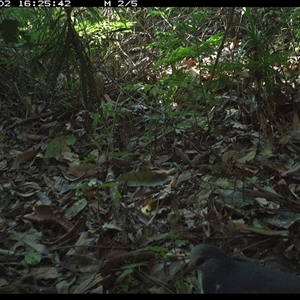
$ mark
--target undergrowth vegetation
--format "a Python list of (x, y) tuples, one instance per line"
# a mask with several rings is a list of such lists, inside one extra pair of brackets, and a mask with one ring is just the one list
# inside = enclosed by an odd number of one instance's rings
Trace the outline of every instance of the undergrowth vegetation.
[(0, 11), (0, 150), (0, 230), (2, 238), (0, 242), (0, 292), (65, 293), (188, 293), (200, 291), (194, 276), (183, 275), (190, 246), (205, 241), (261, 259), (280, 253), (291, 272), (296, 272), (300, 248), (298, 211), (300, 207), (299, 165), (299, 57), (300, 27), (299, 8), (208, 8), (80, 8), (8, 8)]

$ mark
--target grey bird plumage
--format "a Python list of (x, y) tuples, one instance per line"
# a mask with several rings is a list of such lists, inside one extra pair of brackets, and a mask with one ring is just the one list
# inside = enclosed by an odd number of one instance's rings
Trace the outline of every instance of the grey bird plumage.
[(244, 293), (248, 294), (271, 293), (300, 293), (300, 277), (282, 272), (269, 269), (256, 264), (233, 259), (222, 250), (215, 246), (207, 244), (200, 244), (192, 249), (190, 256), (190, 260), (188, 268), (188, 272), (196, 270), (198, 274), (200, 289), (202, 288), (204, 293)]

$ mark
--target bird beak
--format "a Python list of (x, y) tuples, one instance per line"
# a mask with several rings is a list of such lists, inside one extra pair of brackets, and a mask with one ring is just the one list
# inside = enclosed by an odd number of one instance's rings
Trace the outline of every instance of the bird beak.
[(188, 275), (193, 271), (195, 270), (194, 264), (193, 266), (190, 262), (187, 268), (184, 273), (184, 275)]

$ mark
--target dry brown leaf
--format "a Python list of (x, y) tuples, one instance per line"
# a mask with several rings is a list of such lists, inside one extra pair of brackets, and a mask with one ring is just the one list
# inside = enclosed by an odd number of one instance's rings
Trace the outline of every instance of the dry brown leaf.
[(233, 222), (233, 223), (237, 229), (244, 231), (247, 231), (256, 233), (269, 236), (287, 236), (289, 232), (290, 231), (285, 230), (277, 231), (273, 230), (269, 230), (261, 228), (256, 228), (248, 226), (244, 224), (242, 224), (238, 222)]
[(73, 225), (68, 221), (55, 216), (55, 215), (51, 206), (47, 205), (40, 205), (35, 207), (35, 213), (33, 214), (27, 215), (22, 218), (39, 224), (43, 224), (52, 223), (59, 224), (67, 231), (71, 229)]
[(49, 242), (48, 244), (52, 245), (56, 245), (61, 243), (65, 243), (65, 242), (76, 238), (83, 230), (86, 225), (86, 221), (87, 217), (88, 216), (85, 215), (81, 216), (74, 226), (64, 235), (60, 237), (60, 238), (53, 242)]
[(39, 267), (37, 268), (32, 268), (30, 269), (30, 273), (33, 277), (34, 278), (38, 280), (41, 279), (55, 279), (62, 275), (58, 272), (56, 267)]
[(32, 159), (36, 155), (38, 151), (35, 149), (30, 149), (18, 155), (17, 156), (12, 164), (12, 167), (17, 167), (21, 164), (24, 164)]
[(88, 177), (96, 175), (97, 167), (95, 164), (87, 163), (85, 164), (84, 164), (72, 166), (68, 169), (66, 173), (68, 174), (76, 177), (79, 178), (83, 176), (88, 176)]

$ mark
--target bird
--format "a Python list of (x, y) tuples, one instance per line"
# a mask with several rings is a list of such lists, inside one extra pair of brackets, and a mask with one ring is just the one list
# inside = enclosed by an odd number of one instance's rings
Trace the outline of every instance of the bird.
[(198, 274), (199, 286), (199, 291), (203, 293), (238, 294), (273, 294), (300, 293), (300, 277), (277, 270), (272, 270), (246, 260), (244, 261), (232, 258), (222, 250), (216, 246), (208, 244), (201, 244), (194, 247), (191, 252), (188, 267), (186, 272), (189, 273), (196, 269)]

